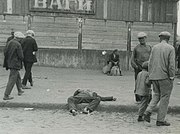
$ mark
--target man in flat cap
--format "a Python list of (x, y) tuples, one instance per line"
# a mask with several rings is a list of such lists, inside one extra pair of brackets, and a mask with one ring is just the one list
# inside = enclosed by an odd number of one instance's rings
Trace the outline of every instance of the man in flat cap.
[(12, 31), (11, 34), (10, 38), (9, 36), (6, 42), (7, 44), (10, 40), (14, 39), (14, 31)]
[(22, 88), (25, 89), (30, 89), (30, 87), (26, 86), (27, 82), (28, 81), (29, 81), (31, 86), (33, 86), (32, 74), (31, 70), (33, 65), (33, 63), (37, 62), (36, 55), (36, 53), (38, 50), (37, 44), (35, 39), (34, 38), (35, 33), (34, 32), (33, 30), (29, 30), (25, 33), (27, 34), (26, 38), (23, 39), (21, 45), (22, 43), (22, 47), (24, 56), (24, 61), (23, 59), (25, 71), (24, 77), (22, 83)]
[[(146, 44), (146, 42), (147, 34), (143, 32), (139, 32), (137, 38), (138, 36), (139, 43), (134, 49), (132, 53), (131, 61), (131, 65), (134, 69), (135, 75), (135, 81), (137, 78), (138, 73), (142, 71), (142, 65), (144, 62), (149, 60), (149, 58), (151, 51), (151, 46)], [(135, 97), (136, 101), (140, 101), (139, 97), (136, 94)]]
[(20, 75), (19, 70), (22, 69), (22, 65), (23, 57), (24, 59), (23, 53), (20, 42), (25, 36), (20, 32), (15, 32), (14, 35), (14, 39), (10, 40), (7, 44), (4, 50), (4, 54), (5, 58), (3, 66), (4, 67), (8, 70), (9, 69), (10, 69), (10, 73), (9, 78), (4, 95), (4, 100), (10, 100), (14, 98), (12, 97), (9, 96), (15, 84), (16, 84), (18, 92), (18, 95), (21, 95), (24, 91), (22, 90), (21, 79)]
[(152, 82), (153, 86), (153, 90), (154, 94), (150, 103), (145, 112), (144, 119), (145, 121), (150, 122), (150, 117), (152, 112), (159, 102), (159, 106), (156, 124), (158, 126), (168, 126), (171, 124), (167, 122), (166, 123), (165, 118), (167, 113), (169, 101), (171, 93), (173, 86), (173, 82), (175, 74), (175, 50), (173, 46), (169, 44), (168, 43), (169, 40), (171, 35), (169, 32), (165, 31), (159, 34), (160, 42), (153, 47), (152, 50), (149, 61), (149, 78)]

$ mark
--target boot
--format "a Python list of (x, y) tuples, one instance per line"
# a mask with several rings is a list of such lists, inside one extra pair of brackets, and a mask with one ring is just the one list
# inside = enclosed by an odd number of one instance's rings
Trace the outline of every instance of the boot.
[(170, 126), (170, 123), (169, 123), (165, 121), (161, 122), (162, 121), (157, 121), (156, 124), (158, 126)]
[(10, 95), (5, 95), (3, 99), (4, 100), (10, 100), (15, 98), (13, 97), (8, 96)]
[(149, 124), (151, 120), (150, 119), (151, 114), (152, 113), (148, 112), (144, 114), (144, 120), (148, 122)]

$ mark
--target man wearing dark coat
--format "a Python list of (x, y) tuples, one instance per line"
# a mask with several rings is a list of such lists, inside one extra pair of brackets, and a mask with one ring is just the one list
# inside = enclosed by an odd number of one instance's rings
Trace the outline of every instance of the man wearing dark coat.
[[(118, 50), (117, 49), (113, 50), (113, 52), (109, 55), (109, 59), (108, 63), (110, 67), (110, 71), (111, 71), (112, 67), (114, 66), (118, 66), (120, 72), (120, 76), (122, 76), (120, 65), (119, 57), (118, 52)], [(110, 72), (109, 72), (109, 73), (110, 73)]]
[(74, 92), (73, 96), (69, 97), (68, 100), (68, 105), (70, 113), (74, 116), (78, 114), (77, 109), (77, 105), (83, 103), (88, 103), (88, 105), (83, 109), (83, 113), (86, 114), (93, 112), (97, 107), (99, 105), (100, 101), (116, 101), (116, 98), (112, 97), (114, 96), (107, 97), (103, 97), (99, 95), (95, 92), (90, 90), (83, 90), (79, 89)]
[(7, 44), (10, 40), (14, 39), (14, 32), (12, 30), (11, 34), (10, 38), (9, 36), (6, 42)]
[(36, 55), (36, 51), (38, 51), (37, 43), (36, 42), (34, 38), (33, 39), (34, 35), (34, 31), (30, 30), (29, 30), (26, 32), (27, 36), (27, 37), (22, 40), (22, 46), (24, 57), (23, 63), (24, 63), (25, 72), (24, 77), (22, 83), (22, 88), (25, 89), (29, 89), (31, 88), (26, 86), (28, 79), (29, 81), (31, 86), (33, 86), (32, 74), (31, 70), (33, 65), (33, 63), (37, 62)]
[(22, 38), (26, 37), (20, 32), (15, 32), (14, 35), (14, 39), (10, 40), (5, 47), (4, 52), (5, 59), (4, 62), (3, 67), (7, 68), (6, 69), (6, 70), (10, 69), (10, 73), (9, 78), (4, 95), (3, 101), (4, 100), (10, 100), (14, 98), (9, 96), (15, 84), (16, 84), (18, 92), (18, 95), (21, 95), (24, 91), (20, 88), (22, 88), (21, 82), (21, 78), (20, 75), (19, 70), (22, 69), (22, 65), (23, 57), (24, 59), (23, 53), (20, 42)]

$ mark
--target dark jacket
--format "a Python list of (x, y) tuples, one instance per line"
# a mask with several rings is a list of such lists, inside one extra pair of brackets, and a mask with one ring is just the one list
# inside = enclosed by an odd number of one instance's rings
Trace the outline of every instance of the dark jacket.
[(21, 44), (15, 39), (11, 39), (13, 40), (9, 41), (5, 47), (4, 52), (4, 62), (3, 67), (5, 67), (7, 69), (15, 69), (19, 70), (22, 69), (22, 63), (24, 56), (23, 57), (23, 52), (21, 46)]
[(118, 54), (114, 55), (116, 56), (114, 57), (113, 53), (109, 55), (109, 62), (114, 62), (112, 63), (116, 62), (119, 62), (119, 55)]
[(75, 97), (85, 99), (93, 99), (99, 97), (101, 101), (113, 101), (114, 100), (113, 96), (103, 97), (99, 95), (95, 92), (88, 90), (82, 90), (78, 89), (78, 91), (77, 89), (73, 95)]
[(14, 39), (14, 35), (13, 35), (9, 37), (8, 38), (6, 42), (7, 44), (10, 40)]
[(29, 36), (28, 36), (22, 40), (22, 43), (21, 41), (24, 57), (24, 61), (27, 62), (34, 62), (32, 63), (37, 62), (36, 55), (33, 54), (33, 52), (38, 51), (37, 43), (36, 43), (35, 39)]

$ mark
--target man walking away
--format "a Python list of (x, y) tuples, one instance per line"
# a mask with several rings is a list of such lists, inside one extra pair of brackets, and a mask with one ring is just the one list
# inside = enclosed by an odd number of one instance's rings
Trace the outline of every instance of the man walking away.
[(160, 42), (160, 43), (154, 46), (151, 53), (149, 61), (149, 78), (152, 82), (153, 86), (153, 89), (154, 93), (151, 101), (145, 112), (144, 119), (145, 121), (150, 122), (150, 117), (152, 112), (159, 102), (159, 107), (157, 117), (156, 125), (159, 126), (168, 126), (171, 124), (167, 122), (166, 123), (165, 118), (167, 113), (169, 101), (172, 89), (173, 89), (173, 82), (175, 74), (175, 50), (173, 46), (169, 44), (168, 43), (169, 40), (171, 35), (169, 32), (164, 31), (159, 34)]
[(22, 83), (22, 88), (25, 89), (29, 89), (31, 88), (26, 86), (28, 79), (29, 81), (31, 86), (33, 86), (32, 74), (31, 70), (33, 65), (33, 63), (37, 62), (36, 55), (36, 51), (38, 51), (37, 43), (36, 42), (34, 38), (33, 38), (35, 34), (34, 31), (30, 30), (29, 30), (26, 32), (27, 36), (27, 37), (22, 40), (22, 46), (24, 57), (23, 63), (24, 61), (25, 72), (24, 77)]
[(15, 32), (14, 35), (14, 39), (10, 40), (7, 44), (5, 48), (4, 53), (5, 58), (3, 68), (4, 66), (7, 70), (10, 69), (9, 79), (7, 85), (7, 86), (5, 91), (3, 100), (10, 100), (14, 98), (9, 96), (15, 84), (16, 84), (18, 91), (18, 95), (21, 95), (24, 91), (20, 88), (22, 87), (21, 83), (21, 79), (20, 75), (19, 70), (22, 69), (23, 54), (21, 46), (22, 45), (18, 42), (22, 41), (20, 40), (25, 37), (21, 32)]

